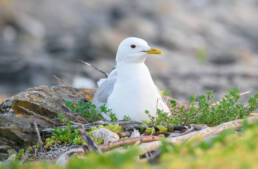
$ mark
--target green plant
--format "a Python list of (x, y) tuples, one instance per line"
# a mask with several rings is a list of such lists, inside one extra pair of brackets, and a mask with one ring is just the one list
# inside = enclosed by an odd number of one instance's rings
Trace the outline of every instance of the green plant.
[(115, 114), (113, 113), (112, 113), (111, 109), (109, 109), (105, 106), (107, 105), (102, 105), (100, 108), (101, 112), (102, 112), (110, 117), (110, 121), (113, 121), (111, 122), (116, 121), (118, 120)]
[(142, 122), (149, 126), (151, 127), (146, 128), (144, 132), (147, 134), (155, 134), (156, 132), (154, 126), (158, 128), (159, 132), (165, 132), (171, 129), (170, 127), (174, 120), (174, 117), (169, 114), (158, 109), (157, 112), (157, 116), (155, 117), (151, 115), (150, 115), (149, 111), (145, 111), (145, 112), (148, 116), (150, 120), (151, 121), (144, 121)]
[[(19, 149), (19, 150), (15, 157), (15, 160), (21, 160), (24, 156), (28, 155), (32, 152), (33, 148), (30, 146), (28, 147), (27, 147), (26, 151), (22, 148), (23, 149)], [(11, 151), (9, 154), (9, 157), (13, 155), (15, 153)]]
[(171, 97), (172, 96), (171, 91), (172, 90), (167, 90), (169, 89), (165, 90), (161, 90), (160, 92), (162, 96), (170, 96)]
[(102, 117), (100, 112), (96, 110), (96, 106), (90, 102), (87, 102), (85, 103), (81, 101), (77, 101), (79, 102), (77, 104), (71, 103), (73, 102), (66, 101), (65, 104), (74, 112), (80, 112), (85, 118), (88, 122), (95, 122), (93, 121), (103, 120), (103, 117)]
[(71, 124), (62, 114), (58, 114), (58, 118), (67, 126), (64, 128), (58, 127), (53, 130), (52, 132), (52, 136), (51, 137), (46, 139), (45, 149), (55, 144), (60, 144), (64, 143), (71, 144), (79, 145), (84, 143), (84, 141), (81, 137), (79, 133), (78, 129), (74, 129), (71, 125)]
[[(258, 95), (256, 94), (252, 97), (249, 100), (249, 108), (245, 108), (244, 104), (239, 103), (239, 99), (240, 97), (238, 88), (233, 90), (228, 90), (228, 94), (227, 94), (219, 101), (215, 101), (213, 95), (211, 91), (207, 91), (207, 93), (208, 94), (199, 96), (198, 99), (194, 96), (191, 97), (192, 103), (191, 101), (189, 110), (183, 113), (177, 115), (182, 118), (182, 120), (181, 124), (184, 125), (193, 123), (198, 124), (216, 125), (220, 124), (224, 122), (231, 121), (237, 119), (241, 119), (249, 115), (257, 107), (257, 103)], [(195, 104), (196, 99), (197, 101), (197, 105), (195, 105)]]
[[(126, 151), (112, 151), (114, 152), (100, 154), (96, 153), (90, 153), (85, 156), (87, 157), (73, 157), (65, 168), (68, 169), (85, 169), (96, 168), (111, 169), (115, 168), (128, 169), (126, 168), (133, 169), (139, 168), (146, 169), (155, 168), (159, 169), (180, 168), (203, 169), (209, 168), (210, 169), (224, 168), (237, 169), (245, 169), (243, 168), (253, 169), (257, 168), (258, 162), (257, 160), (258, 156), (258, 120), (257, 122), (250, 124), (245, 121), (241, 132), (236, 132), (232, 130), (227, 130), (209, 140), (201, 141), (197, 139), (192, 139), (180, 144), (170, 144), (164, 140), (162, 140), (161, 149), (161, 155), (157, 162), (151, 165), (145, 161), (137, 160), (139, 155), (139, 154), (136, 148), (129, 147)], [(12, 162), (0, 165), (0, 169), (32, 169), (36, 168), (43, 169), (60, 169), (61, 167), (49, 163), (39, 162), (28, 163), (22, 164), (17, 161)]]
[(100, 114), (103, 113), (110, 117), (110, 121), (117, 121), (117, 118), (114, 113), (112, 113), (111, 109), (108, 109), (105, 104), (100, 107), (100, 112), (98, 109), (97, 111), (96, 105), (92, 104), (91, 102), (87, 102), (85, 103), (79, 100), (77, 104), (75, 104), (69, 101), (66, 101), (65, 104), (74, 112), (78, 112), (82, 114), (88, 122), (94, 122), (100, 120), (107, 120)]
[(241, 119), (247, 116), (256, 109), (258, 105), (257, 101), (258, 97), (258, 94), (256, 94), (252, 97), (249, 98), (248, 103), (248, 109), (242, 104), (238, 102), (240, 97), (238, 88), (233, 90), (228, 90), (228, 94), (225, 95), (220, 101), (216, 101), (211, 91), (207, 91), (206, 95), (202, 95), (197, 98), (196, 96), (191, 96), (191, 101), (187, 110), (183, 105), (178, 109), (177, 103), (175, 100), (171, 100), (170, 105), (171, 103), (171, 114), (166, 113), (161, 111), (162, 110), (157, 110), (157, 116), (155, 117), (150, 115), (148, 111), (145, 111), (151, 121), (144, 121), (147, 125), (154, 126), (160, 125), (166, 127), (169, 131), (169, 126), (185, 125), (194, 124), (206, 124), (211, 126), (220, 124), (224, 122), (231, 121), (237, 119)]
[(123, 120), (131, 120), (131, 118), (129, 116), (125, 115), (124, 114)]
[(16, 160), (20, 160), (24, 155), (25, 154), (25, 150), (24, 149), (20, 149), (15, 158)]
[(198, 50), (197, 48), (196, 56), (198, 60), (199, 61), (203, 63), (204, 62), (207, 60), (207, 52), (205, 48), (199, 48)]
[(235, 169), (244, 168), (256, 168), (257, 162), (256, 160), (258, 156), (258, 148), (257, 144), (258, 138), (258, 121), (252, 124), (245, 123), (244, 126), (245, 129), (240, 133), (230, 129), (223, 132), (217, 136), (212, 139), (204, 141), (192, 140), (187, 141), (182, 144), (176, 144), (172, 146), (163, 140), (161, 148), (163, 155), (161, 158), (160, 162), (164, 168), (191, 168), (195, 169), (206, 168), (208, 164), (210, 168), (214, 169), (217, 168), (231, 168)]
[(119, 168), (132, 169), (136, 169), (140, 167), (143, 169), (147, 168), (147, 166), (142, 164), (135, 165), (137, 164), (135, 162), (137, 159), (138, 150), (135, 148), (131, 148), (130, 150), (122, 153), (120, 152), (115, 152), (101, 155), (99, 154), (90, 154), (87, 158), (82, 160), (83, 159), (76, 158), (72, 159), (68, 165), (67, 168), (86, 169), (98, 168), (99, 169), (112, 169)]
[(144, 133), (150, 135), (156, 134), (154, 133), (156, 132), (154, 127), (149, 127), (145, 129)]
[(157, 115), (156, 117), (149, 115), (151, 114), (147, 111), (144, 112), (148, 115), (148, 116), (150, 120), (149, 122), (144, 121), (145, 124), (152, 126), (156, 126), (160, 125), (167, 126), (173, 121), (173, 116), (172, 118), (171, 114), (166, 113), (158, 109), (157, 111)]

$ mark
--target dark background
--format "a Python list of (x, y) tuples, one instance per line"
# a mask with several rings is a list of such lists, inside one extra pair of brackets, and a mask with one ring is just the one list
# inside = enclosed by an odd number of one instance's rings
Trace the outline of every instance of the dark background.
[(207, 90), (213, 90), (218, 98), (226, 93), (226, 89), (240, 88), (242, 92), (249, 90), (253, 93), (258, 92), (258, 0), (140, 0), (29, 0), (0, 0), (0, 95), (11, 95), (30, 87), (41, 85), (53, 85), (57, 84), (56, 76), (76, 87), (95, 87), (95, 82), (103, 75), (82, 64), (78, 60), (85, 60), (106, 71), (110, 71), (114, 65), (115, 53), (119, 42), (130, 35), (145, 39), (151, 46), (160, 48), (166, 53), (162, 56), (152, 56), (148, 58), (147, 62), (156, 83), (160, 88), (171, 92), (173, 97), (184, 100), (194, 94), (202, 94)]

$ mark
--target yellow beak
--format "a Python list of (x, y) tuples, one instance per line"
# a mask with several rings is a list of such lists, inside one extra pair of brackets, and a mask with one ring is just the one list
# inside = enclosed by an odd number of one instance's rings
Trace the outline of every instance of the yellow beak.
[(149, 54), (163, 54), (163, 53), (160, 49), (156, 48), (152, 48), (149, 50), (143, 52), (145, 52)]

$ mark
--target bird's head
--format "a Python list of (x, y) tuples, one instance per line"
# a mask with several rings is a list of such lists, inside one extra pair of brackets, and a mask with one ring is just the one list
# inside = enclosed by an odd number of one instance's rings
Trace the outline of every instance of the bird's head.
[(162, 51), (159, 49), (155, 48), (151, 48), (145, 40), (138, 38), (133, 37), (129, 37), (129, 38), (124, 39), (120, 44), (117, 51), (116, 57), (116, 61), (119, 62), (134, 62), (136, 63), (140, 62), (144, 62), (146, 57), (146, 54), (162, 54)]

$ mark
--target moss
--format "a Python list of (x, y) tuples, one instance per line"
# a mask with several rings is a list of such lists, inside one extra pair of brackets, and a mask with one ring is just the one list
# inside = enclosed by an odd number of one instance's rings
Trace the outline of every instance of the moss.
[(46, 116), (47, 113), (47, 117), (51, 119), (55, 119), (58, 113), (54, 112), (52, 112), (44, 108), (43, 107), (43, 106), (38, 105), (34, 103), (27, 101), (25, 101), (17, 100), (13, 103), (12, 108), (15, 112), (24, 114), (28, 114), (30, 112), (27, 112), (20, 107), (23, 107), (27, 109), (37, 113), (38, 114), (44, 116)]

